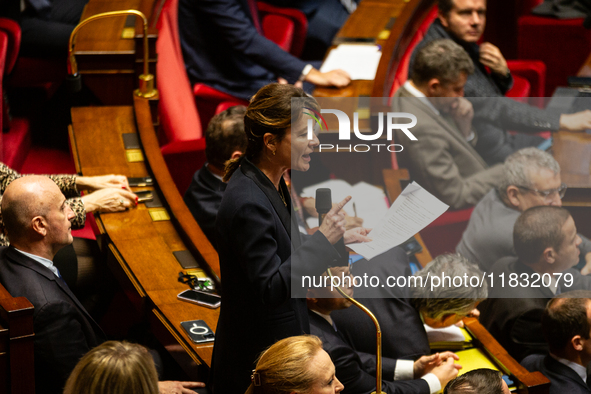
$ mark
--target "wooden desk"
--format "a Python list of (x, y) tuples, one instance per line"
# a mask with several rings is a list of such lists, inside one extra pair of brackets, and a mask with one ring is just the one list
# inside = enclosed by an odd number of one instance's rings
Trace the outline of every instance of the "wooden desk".
[[(175, 209), (181, 199), (168, 173), (161, 156), (162, 163), (158, 162), (159, 149), (151, 122), (148, 100), (136, 99), (136, 108), (129, 106), (72, 108), (71, 140), (78, 172), (87, 175), (96, 175), (108, 173), (117, 173), (132, 177), (155, 176), (156, 186), (149, 188), (134, 188), (135, 190), (156, 189), (161, 191), (170, 220), (154, 221), (149, 212), (159, 208), (148, 208), (143, 204), (121, 213), (96, 215), (96, 219), (101, 235), (102, 248), (108, 251), (109, 265), (135, 307), (142, 312), (150, 323), (150, 329), (171, 353), (191, 378), (197, 379), (197, 365), (210, 365), (213, 343), (202, 345), (193, 344), (180, 325), (182, 321), (202, 319), (215, 331), (220, 309), (209, 309), (177, 300), (176, 295), (189, 287), (178, 282), (177, 277), (182, 268), (171, 252), (182, 250), (190, 250), (201, 265), (219, 285), (219, 265), (217, 255), (185, 206)], [(128, 163), (122, 137), (123, 133), (138, 133), (139, 128), (143, 147), (143, 153), (148, 161)], [(138, 114), (137, 123), (134, 114)]]
[[(434, 0), (364, 0), (343, 26), (335, 38), (336, 43), (356, 38), (372, 38), (382, 49), (382, 54), (374, 80), (352, 81), (350, 85), (342, 89), (317, 87), (314, 92), (322, 108), (322, 98), (355, 97), (359, 98), (370, 97), (374, 98), (389, 97), (397, 68), (415, 32), (435, 2)], [(391, 156), (388, 152), (372, 153), (367, 155), (351, 154), (342, 151), (338, 154), (329, 152), (325, 155), (318, 155), (323, 163), (338, 179), (344, 179), (353, 184), (362, 181), (377, 184), (382, 182), (381, 169), (391, 168)], [(370, 113), (389, 112), (385, 102), (379, 99), (365, 99), (366, 103), (362, 106), (369, 106)], [(329, 131), (318, 135), (321, 143), (334, 145), (336, 140), (335, 133), (337, 129), (330, 124), (331, 117), (327, 117)], [(377, 125), (372, 125), (371, 130), (377, 130)], [(352, 107), (350, 113), (358, 109)], [(369, 126), (372, 119), (365, 123)], [(356, 166), (349, 165), (354, 161)]]
[[(133, 16), (122, 16), (102, 19), (93, 22), (82, 28), (78, 34), (74, 52), (83, 81), (104, 105), (133, 105), (133, 99), (129, 93), (138, 87), (137, 77), (143, 72), (143, 25), (140, 19)], [(81, 20), (102, 12), (133, 9), (143, 12), (149, 20), (148, 29), (150, 60), (150, 72), (155, 76), (155, 64), (156, 60), (155, 43), (157, 36), (156, 23), (165, 0), (90, 0), (84, 10)], [(126, 27), (126, 23), (131, 26)]]
[(374, 80), (354, 81), (348, 86), (342, 89), (330, 88), (316, 88), (313, 96), (320, 97), (388, 97), (395, 71), (414, 33), (431, 7), (435, 4), (435, 0), (364, 0), (343, 26), (335, 38), (335, 42), (344, 41), (355, 38), (373, 38), (376, 44), (382, 46), (382, 56)]
[[(563, 206), (570, 211), (574, 219), (578, 231), (587, 237), (591, 237), (591, 135), (586, 133), (574, 133), (561, 131), (553, 134), (553, 145), (552, 150), (555, 158), (561, 166), (561, 179), (568, 187), (565, 197), (563, 199)], [(577, 75), (583, 77), (591, 77), (591, 53), (579, 71)]]

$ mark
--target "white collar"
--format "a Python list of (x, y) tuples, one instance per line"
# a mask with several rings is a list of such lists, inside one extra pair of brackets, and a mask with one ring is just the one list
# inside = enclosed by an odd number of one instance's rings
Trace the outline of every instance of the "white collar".
[(408, 80), (404, 83), (403, 87), (413, 96), (418, 98), (430, 108), (435, 114), (439, 116), (441, 115), (439, 110), (435, 108), (425, 95), (424, 93), (423, 93), (414, 86), (411, 84), (410, 80)]
[(215, 177), (221, 181), (223, 182), (223, 178), (220, 176), (212, 172), (209, 168), (209, 164), (207, 163), (205, 164), (207, 171), (208, 171)]
[(551, 353), (550, 352), (550, 356), (554, 358), (554, 359), (570, 368), (576, 372), (585, 383), (587, 382), (587, 369), (581, 365), (571, 361), (567, 359), (561, 358)]
[(332, 319), (330, 315), (321, 313), (315, 310), (311, 309), (312, 311), (313, 312), (325, 319), (334, 329), (334, 325), (335, 326)]
[(29, 253), (20, 250), (16, 248), (13, 248), (17, 251), (21, 253), (39, 263), (49, 269), (58, 277), (59, 277), (58, 271), (57, 267), (55, 267), (52, 261), (43, 257)]

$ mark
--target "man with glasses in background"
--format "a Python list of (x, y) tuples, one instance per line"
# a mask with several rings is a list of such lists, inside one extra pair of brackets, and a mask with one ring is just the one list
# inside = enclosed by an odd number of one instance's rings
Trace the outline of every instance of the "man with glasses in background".
[[(551, 155), (536, 148), (525, 148), (514, 153), (507, 158), (501, 182), (497, 189), (492, 190), (476, 205), (469, 222), (460, 242), (456, 247), (456, 251), (473, 262), (478, 264), (483, 271), (489, 271), (493, 264), (501, 258), (508, 256), (515, 256), (513, 241), (513, 228), (517, 219), (521, 213), (531, 207), (544, 205), (551, 206), (561, 206), (563, 197), (566, 191), (566, 185), (561, 182), (559, 165)], [(591, 273), (591, 241), (579, 234), (582, 240), (580, 247), (580, 261), (577, 266), (583, 274)]]

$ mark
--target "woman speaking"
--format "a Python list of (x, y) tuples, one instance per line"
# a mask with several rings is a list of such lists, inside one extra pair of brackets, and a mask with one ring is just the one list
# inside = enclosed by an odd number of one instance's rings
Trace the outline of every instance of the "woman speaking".
[[(217, 217), (216, 230), (222, 280), (222, 305), (218, 323), (212, 363), (213, 369), (213, 388), (215, 393), (243, 393), (249, 385), (256, 359), (266, 348), (282, 338), (309, 333), (305, 294), (300, 298), (291, 298), (292, 283), (301, 283), (300, 274), (319, 275), (329, 267), (346, 264), (346, 253), (341, 240), (344, 234), (346, 242), (367, 241), (365, 228), (345, 232), (345, 219), (340, 210), (350, 200), (350, 196), (334, 206), (314, 236), (304, 236), (298, 232), (295, 215), (291, 215), (290, 194), (281, 175), (288, 169), (303, 171), (309, 170), (310, 155), (319, 142), (316, 137), (308, 141), (304, 107), (318, 109), (317, 101), (292, 85), (271, 84), (264, 87), (252, 98), (245, 115), (245, 131), (249, 140), (244, 156), (227, 164), (225, 180), (229, 180)], [(338, 251), (334, 246), (338, 242)]]

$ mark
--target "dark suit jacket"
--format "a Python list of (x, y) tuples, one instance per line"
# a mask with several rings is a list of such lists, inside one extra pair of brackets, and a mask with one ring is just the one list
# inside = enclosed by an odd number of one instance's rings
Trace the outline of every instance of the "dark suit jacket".
[[(548, 348), (541, 329), (541, 317), (547, 303), (554, 295), (547, 287), (511, 287), (508, 283), (510, 274), (514, 273), (527, 275), (530, 279), (534, 271), (513, 257), (500, 259), (493, 267), (491, 272), (494, 276), (493, 286), (489, 288), (489, 298), (478, 307), (481, 312), (480, 320), (483, 325), (516, 360), (520, 361), (529, 354), (546, 352)], [(591, 278), (581, 275), (577, 270), (569, 269), (563, 272), (573, 274), (573, 284), (570, 288), (561, 284), (562, 292), (581, 289), (591, 289)], [(500, 274), (504, 274), (505, 280), (504, 287), (501, 287)]]
[(487, 164), (451, 121), (437, 114), (423, 102), (416, 98), (402, 86), (396, 93), (392, 102), (393, 109), (398, 112), (407, 112), (417, 116), (417, 125), (411, 129), (417, 140), (412, 142), (399, 128), (395, 133), (395, 142), (404, 146), (404, 150), (396, 154), (401, 166), (409, 169), (410, 177), (431, 193), (455, 210), (476, 204), (487, 192), (498, 184), (501, 178), (503, 167), (498, 165), (489, 168)]
[[(384, 288), (355, 288), (354, 297), (371, 311), (378, 319), (382, 332), (382, 353), (385, 358), (415, 360), (421, 356), (431, 353), (427, 336), (419, 314), (409, 301), (407, 288), (385, 286)], [(375, 354), (376, 350), (375, 331), (375, 326), (368, 316), (356, 307), (351, 307), (344, 310), (334, 311), (331, 315), (340, 332), (357, 351)], [(369, 261), (364, 259), (357, 262), (353, 265), (352, 271), (355, 276), (378, 276), (383, 284), (389, 275), (397, 277), (402, 275), (407, 277), (411, 275), (407, 256), (402, 248), (397, 247)]]
[(475, 72), (469, 75), (464, 89), (466, 97), (472, 102), (474, 109), (473, 128), (478, 131), (479, 139), (474, 149), (490, 164), (501, 162), (517, 148), (528, 146), (536, 146), (542, 141), (534, 136), (521, 135), (519, 144), (505, 130), (513, 130), (523, 132), (533, 132), (549, 130), (558, 130), (560, 116), (503, 96), (512, 86), (513, 81), (510, 75), (506, 78), (490, 72), (479, 62), (479, 46), (473, 43), (467, 43), (456, 39), (445, 30), (439, 19), (436, 19), (429, 28), (423, 39), (414, 49), (409, 66), (409, 80), (411, 76), (412, 65), (417, 52), (428, 43), (437, 39), (452, 39), (466, 50), (475, 65)]
[(224, 192), (226, 188), (226, 184), (216, 177), (204, 166), (194, 174), (192, 181), (184, 196), (184, 201), (201, 228), (215, 248), (215, 222)]
[(278, 340), (290, 336), (310, 333), (305, 297), (306, 289), (297, 292), (301, 286), (301, 275), (320, 275), (329, 266), (339, 265), (341, 256), (319, 231), (302, 243), (294, 216), (290, 214), (289, 191), (282, 180), (281, 186), (288, 201), (288, 208), (284, 205), (277, 191), (268, 178), (249, 161), (245, 159), (229, 181), (218, 214), (216, 229), (221, 272), (223, 279), (221, 310), (217, 328), (213, 359), (213, 371), (214, 389), (216, 393), (243, 393), (249, 384), (251, 372), (255, 365), (255, 360), (262, 351)]
[(521, 363), (529, 372), (538, 371), (542, 372), (550, 381), (549, 394), (589, 394), (591, 391), (587, 385), (574, 370), (556, 360), (551, 355), (545, 355), (535, 354), (525, 358)]
[(291, 83), (297, 81), (306, 63), (284, 51), (274, 43), (259, 34), (254, 25), (247, 0), (180, 0), (178, 14), (180, 39), (187, 72), (192, 83), (200, 82), (240, 98), (248, 100), (262, 87), (276, 80), (278, 76), (286, 79)]
[[(375, 356), (356, 352), (324, 318), (309, 310), (311, 334), (318, 336), (322, 341), (323, 347), (330, 355), (336, 370), (336, 376), (344, 386), (343, 394), (363, 394), (372, 392), (376, 386), (376, 381), (375, 377), (376, 371)], [(383, 356), (382, 363), (382, 389), (389, 394), (402, 393), (430, 393), (428, 384), (425, 380), (419, 379), (407, 381), (393, 381), (393, 375), (396, 361)]]
[(34, 344), (36, 393), (61, 393), (66, 380), (81, 357), (89, 350), (105, 340), (105, 336), (101, 329), (63, 282), (45, 267), (10, 247), (1, 247), (0, 252), (0, 281), (13, 297), (26, 297), (35, 307), (33, 316), (35, 337)]

